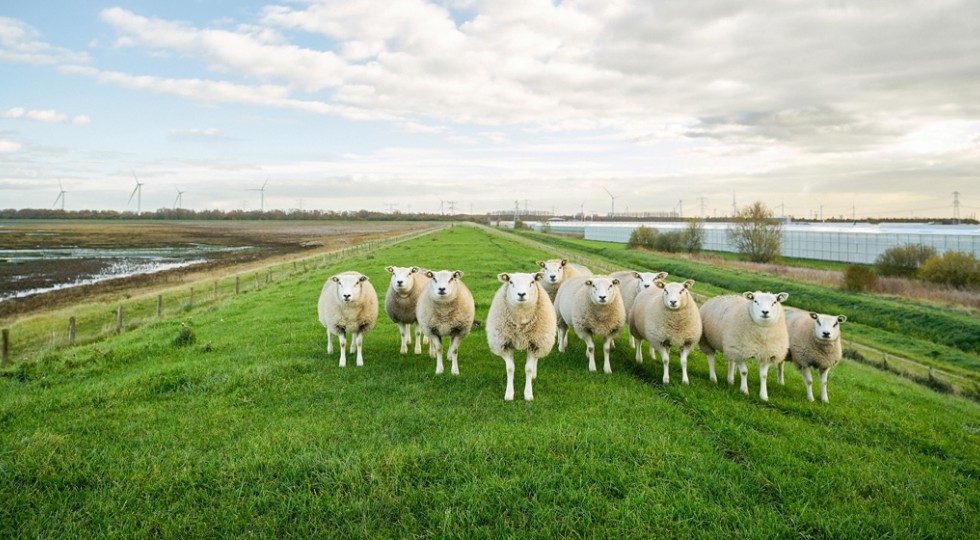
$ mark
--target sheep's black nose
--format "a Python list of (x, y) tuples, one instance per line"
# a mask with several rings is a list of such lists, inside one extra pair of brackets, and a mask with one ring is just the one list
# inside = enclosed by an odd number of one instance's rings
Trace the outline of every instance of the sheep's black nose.
[(444, 287), (439, 287), (438, 290), (440, 294), (445, 294), (446, 290), (446, 288)]
[(831, 336), (830, 332), (823, 332), (823, 337), (825, 338), (829, 338)]
[(399, 286), (403, 285), (403, 281), (401, 280), (399, 280), (396, 282), (398, 286)]
[(651, 286), (648, 284), (644, 284), (643, 286), (644, 288), (648, 288)]
[(599, 296), (599, 298), (601, 301), (605, 301), (606, 300), (606, 296)]
[(670, 304), (673, 308), (674, 307), (677, 305), (677, 301), (672, 300), (671, 302), (670, 300)]
[(770, 312), (766, 310), (765, 310), (761, 312), (763, 317), (768, 317)]
[(351, 296), (350, 294), (345, 294), (343, 295), (345, 300), (349, 300)]
[(528, 293), (521, 292), (519, 293), (518, 294), (519, 298), (523, 299), (526, 295)]

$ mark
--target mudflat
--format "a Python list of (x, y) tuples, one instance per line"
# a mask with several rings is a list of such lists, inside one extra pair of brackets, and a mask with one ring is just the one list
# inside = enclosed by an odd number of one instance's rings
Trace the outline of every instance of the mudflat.
[[(133, 295), (159, 287), (194, 281), (297, 257), (335, 250), (364, 241), (388, 237), (430, 227), (424, 222), (369, 221), (137, 221), (0, 221), (0, 250), (48, 250), (71, 249), (99, 250), (156, 249), (210, 246), (216, 247), (195, 264), (152, 273), (144, 273), (0, 301), (0, 319), (11, 318), (89, 300), (110, 299), (122, 294)], [(0, 297), (13, 292), (41, 288), (57, 283), (71, 283), (81, 276), (98, 271), (100, 261), (84, 257), (67, 260), (33, 260), (22, 263), (0, 257)]]

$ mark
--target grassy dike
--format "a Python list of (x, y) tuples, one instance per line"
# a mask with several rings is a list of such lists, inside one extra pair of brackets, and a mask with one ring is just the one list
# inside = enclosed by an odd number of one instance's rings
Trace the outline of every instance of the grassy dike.
[[(529, 270), (548, 253), (472, 227), (457, 227), (345, 261), (341, 266), (299, 275), (247, 294), (159, 321), (100, 343), (55, 352), (0, 379), (0, 537), (384, 537), (537, 538), (762, 537), (965, 538), (980, 530), (980, 405), (847, 360), (832, 372), (829, 404), (807, 403), (800, 375), (788, 370), (786, 387), (770, 384), (770, 405), (756, 399), (757, 375), (752, 375), (753, 398), (709, 382), (703, 355), (692, 353), (690, 386), (660, 384), (660, 365), (635, 365), (624, 337), (614, 351), (612, 375), (587, 372), (583, 342), (573, 338), (566, 354), (553, 353), (540, 362), (534, 402), (504, 403), (504, 363), (489, 352), (479, 327), (461, 345), (459, 377), (434, 375), (433, 359), (398, 355), (398, 328), (383, 317), (365, 340), (365, 367), (337, 368), (337, 355), (326, 359), (324, 331), (316, 320), (315, 303), (324, 279), (335, 271), (354, 269), (367, 273), (383, 295), (389, 264), (461, 269), (476, 299), (477, 318), (484, 321), (499, 271)], [(192, 330), (195, 342), (180, 341), (182, 323)]]

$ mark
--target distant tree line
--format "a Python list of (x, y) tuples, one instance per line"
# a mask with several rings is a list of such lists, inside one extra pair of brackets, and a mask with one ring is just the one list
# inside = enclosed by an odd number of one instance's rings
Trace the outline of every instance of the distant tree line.
[(456, 221), (485, 221), (485, 216), (456, 214), (448, 215), (429, 213), (389, 213), (364, 210), (349, 211), (289, 210), (248, 211), (244, 210), (204, 210), (166, 209), (148, 211), (138, 214), (131, 211), (91, 210), (64, 211), (56, 209), (0, 209), (0, 219), (88, 219), (111, 220), (295, 220), (330, 220), (427, 221), (451, 220)]

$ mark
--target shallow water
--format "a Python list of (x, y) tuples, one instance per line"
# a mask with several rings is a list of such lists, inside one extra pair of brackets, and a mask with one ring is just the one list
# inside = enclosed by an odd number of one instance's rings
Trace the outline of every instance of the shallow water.
[(249, 247), (232, 247), (195, 244), (181, 247), (104, 249), (84, 248), (0, 249), (0, 302), (46, 292), (141, 274), (147, 274), (204, 263), (220, 255), (254, 249)]

